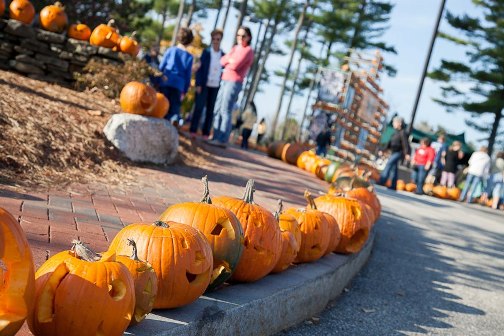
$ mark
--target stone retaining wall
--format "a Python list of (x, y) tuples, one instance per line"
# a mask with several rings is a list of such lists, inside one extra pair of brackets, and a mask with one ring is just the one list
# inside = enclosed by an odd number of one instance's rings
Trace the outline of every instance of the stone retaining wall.
[(0, 69), (19, 72), (31, 78), (67, 86), (71, 86), (74, 81), (74, 72), (81, 73), (85, 65), (92, 59), (99, 59), (105, 62), (114, 62), (121, 64), (128, 55), (116, 52), (107, 48), (92, 46), (88, 42), (67, 38), (66, 33), (58, 34), (27, 25), (15, 20), (0, 19)]

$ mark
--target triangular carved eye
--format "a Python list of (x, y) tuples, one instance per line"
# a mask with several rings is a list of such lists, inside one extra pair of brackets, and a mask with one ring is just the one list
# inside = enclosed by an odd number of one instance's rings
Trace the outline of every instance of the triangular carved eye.
[(186, 272), (186, 277), (189, 283), (193, 282), (196, 279), (197, 275), (195, 274), (189, 273), (191, 272)]
[(316, 222), (314, 226), (314, 230), (319, 230), (320, 228), (320, 226), (318, 222)]
[(219, 236), (224, 228), (223, 227), (221, 224), (216, 224), (216, 225), (210, 234), (212, 235)]

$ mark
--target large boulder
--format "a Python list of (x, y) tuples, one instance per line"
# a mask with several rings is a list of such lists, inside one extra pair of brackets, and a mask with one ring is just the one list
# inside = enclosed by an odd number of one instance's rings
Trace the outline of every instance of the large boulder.
[(104, 129), (104, 133), (109, 141), (130, 159), (137, 162), (150, 162), (160, 164), (170, 164), (174, 162), (177, 156), (178, 145), (179, 143), (177, 129), (164, 119), (154, 118), (131, 114), (122, 113), (120, 114), (114, 114), (107, 123)]

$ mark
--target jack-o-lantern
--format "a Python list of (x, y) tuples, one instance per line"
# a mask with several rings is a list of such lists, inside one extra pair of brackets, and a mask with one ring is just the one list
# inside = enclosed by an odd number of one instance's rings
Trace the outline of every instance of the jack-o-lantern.
[(29, 0), (13, 0), (9, 6), (9, 14), (10, 18), (27, 24), (31, 24), (35, 16), (35, 8)]
[(0, 335), (12, 336), (20, 329), (26, 318), (32, 312), (35, 292), (35, 275), (32, 254), (23, 230), (15, 218), (8, 212), (4, 209), (0, 207)]
[(325, 255), (326, 255), (336, 250), (337, 246), (338, 246), (341, 239), (341, 235), (340, 231), (339, 226), (335, 218), (331, 215), (327, 213), (323, 212), (323, 214), (326, 218), (328, 224), (328, 228), (330, 232), (330, 238), (328, 246), (324, 254)]
[(170, 104), (168, 100), (164, 95), (164, 94), (157, 92), (156, 95), (156, 103), (154, 109), (148, 114), (150, 117), (161, 118), (161, 119), (165, 117), (169, 110)]
[(239, 261), (243, 251), (243, 231), (240, 222), (230, 210), (212, 204), (209, 192), (207, 175), (202, 179), (204, 186), (204, 194), (202, 199), (199, 203), (191, 202), (176, 204), (167, 208), (160, 217), (160, 221), (172, 221), (189, 225), (197, 229), (203, 233), (210, 244), (213, 254), (213, 268), (212, 279), (209, 288), (211, 290), (216, 288), (230, 278)]
[(179, 223), (157, 221), (151, 225), (145, 224), (131, 224), (122, 229), (113, 240), (109, 248), (109, 252), (114, 252), (119, 255), (128, 253), (130, 249), (127, 242), (128, 238), (132, 237), (136, 239), (137, 249), (139, 258), (148, 262), (155, 270), (158, 280), (158, 292), (153, 308), (174, 308), (183, 306), (193, 302), (206, 290), (210, 282), (213, 268), (212, 250), (205, 236), (198, 230), (188, 225)]
[(354, 253), (361, 250), (368, 238), (370, 228), (369, 217), (364, 214), (360, 201), (338, 196), (325, 195), (319, 197), (314, 200), (318, 210), (329, 213), (331, 215), (335, 218), (340, 228), (341, 238), (340, 242), (335, 252), (344, 253)]
[(283, 205), (281, 200), (279, 200), (279, 207), (278, 211), (274, 213), (274, 215), (278, 222), (281, 231), (282, 243), (282, 250), (281, 255), (277, 263), (271, 273), (277, 273), (285, 270), (294, 262), (301, 245), (301, 231), (298, 223), (295, 217), (289, 214), (282, 212)]
[(68, 27), (67, 34), (69, 38), (71, 38), (84, 41), (88, 41), (89, 40), (91, 35), (91, 31), (89, 27), (85, 24), (79, 23), (75, 24), (73, 24)]
[(140, 82), (133, 81), (126, 84), (121, 91), (120, 96), (120, 105), (123, 111), (127, 113), (143, 115), (149, 115), (156, 105), (157, 100), (156, 95), (156, 91), (150, 86)]
[(254, 185), (254, 180), (248, 180), (243, 200), (226, 196), (217, 197), (213, 199), (214, 204), (221, 206), (230, 210), (234, 213), (240, 222), (244, 233), (244, 250), (237, 267), (232, 276), (233, 280), (245, 282), (252, 282), (260, 279), (271, 272), (280, 257), (282, 248), (281, 239), (281, 233), (276, 220), (270, 212), (253, 201)]
[(59, 33), (63, 32), (68, 23), (68, 19), (63, 6), (60, 2), (56, 2), (54, 5), (50, 5), (45, 7), (40, 11), (39, 18), (41, 27), (45, 30), (53, 32)]
[(131, 55), (132, 57), (136, 57), (140, 50), (140, 46), (136, 39), (135, 38), (136, 32), (133, 32), (130, 37), (126, 36), (121, 37), (120, 41), (118, 45), (121, 52)]
[(90, 38), (90, 44), (95, 46), (99, 46), (107, 48), (116, 48), (120, 40), (120, 36), (117, 31), (112, 25), (115, 23), (113, 19), (108, 22), (108, 25), (102, 24), (98, 25), (92, 32)]
[(128, 243), (132, 248), (131, 256), (116, 255), (116, 260), (126, 266), (132, 276), (135, 290), (135, 306), (133, 315), (131, 319), (130, 325), (134, 325), (140, 323), (152, 309), (157, 293), (158, 287), (156, 274), (151, 265), (147, 262), (140, 260), (138, 256), (136, 244), (134, 240), (128, 239)]
[(103, 259), (79, 241), (74, 241), (72, 250), (63, 251), (49, 258), (36, 272), (36, 292), (35, 307), (33, 313), (28, 319), (28, 325), (33, 334), (44, 336), (83, 335), (121, 335), (125, 331), (131, 320), (135, 304), (135, 291), (132, 277), (127, 268), (123, 264), (116, 262), (114, 253)]
[(379, 199), (373, 191), (373, 187), (372, 186), (368, 188), (356, 188), (348, 191), (345, 194), (346, 197), (357, 199), (369, 205), (374, 213), (374, 217), (373, 215), (374, 221), (378, 219), (381, 213), (381, 205)]

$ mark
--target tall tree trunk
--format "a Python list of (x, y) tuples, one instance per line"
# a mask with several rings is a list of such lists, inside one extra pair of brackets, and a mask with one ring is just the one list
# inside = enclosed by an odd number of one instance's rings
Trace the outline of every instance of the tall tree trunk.
[[(350, 57), (351, 53), (351, 49), (355, 48), (356, 46), (356, 42), (362, 30), (362, 24), (364, 16), (366, 11), (367, 3), (368, 0), (362, 0), (361, 6), (360, 6), (358, 14), (358, 18), (356, 22), (354, 27), (354, 31), (348, 45), (348, 49), (346, 55), (346, 57)], [(345, 64), (349, 62), (344, 60), (342, 64)]]
[[(238, 21), (236, 27), (234, 37), (234, 43), (232, 44), (236, 44), (236, 36), (240, 27), (242, 26), (244, 18), (246, 14), (247, 10), (247, 0), (242, 0), (241, 4), (240, 5)], [(249, 42), (252, 43), (252, 41)]]
[(173, 33), (172, 40), (172, 46), (175, 46), (177, 41), (177, 36), (180, 28), (184, 10), (185, 0), (180, 0), (178, 12), (177, 16), (176, 23)]
[(277, 127), (278, 120), (281, 109), (286, 86), (289, 77), (290, 71), (291, 65), (292, 67), (293, 58), (297, 48), (298, 39), (306, 14), (306, 12), (310, 2), (310, 0), (306, 0), (303, 6), (302, 12), (300, 13), (294, 34), (294, 38), (291, 49), (288, 64), (285, 73), (280, 92), (279, 96), (276, 110), (271, 131), (271, 136), (274, 140), (275, 135), (275, 131)]
[(217, 16), (216, 17), (213, 29), (215, 30), (217, 27), (220, 15), (222, 9), (223, 1), (221, 0), (218, 3), (219, 8), (218, 8), (217, 12)]
[(500, 109), (495, 115), (494, 123), (493, 123), (490, 135), (488, 141), (488, 153), (491, 157), (495, 143), (500, 122), (502, 118), (502, 113), (503, 109), (501, 107)]
[[(163, 37), (165, 26), (168, 14), (168, 4), (169, 3), (165, 2), (165, 6), (163, 9), (162, 17), (161, 26), (160, 30), (158, 34), (157, 43), (158, 49), (160, 46), (160, 44)], [(94, 1), (93, 3), (95, 3)]]
[(190, 5), (188, 9), (188, 12), (187, 17), (188, 15), (187, 22), (187, 26), (190, 27), (194, 13), (194, 12), (196, 5), (196, 0), (192, 0)]
[(298, 61), (294, 76), (292, 87), (287, 107), (286, 112), (281, 138), (282, 140), (285, 136), (286, 128), (288, 118), (293, 100), (296, 90), (297, 82), (303, 58), (302, 52), (306, 48), (307, 44), (307, 40), (311, 29), (311, 23), (314, 21), (310, 21), (306, 28), (304, 36)]
[(331, 51), (332, 47), (332, 46), (334, 42), (334, 41), (330, 41), (328, 45), (326, 54), (325, 63), (327, 66), (330, 62), (330, 60), (332, 49)]
[(224, 32), (226, 24), (228, 18), (231, 5), (232, 1), (233, 0), (228, 0), (228, 2), (225, 13), (224, 18), (224, 20), (222, 25), (222, 29)]

